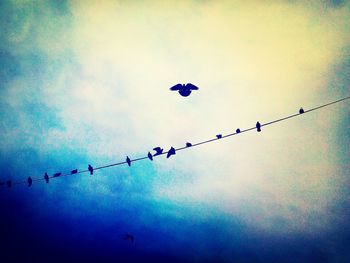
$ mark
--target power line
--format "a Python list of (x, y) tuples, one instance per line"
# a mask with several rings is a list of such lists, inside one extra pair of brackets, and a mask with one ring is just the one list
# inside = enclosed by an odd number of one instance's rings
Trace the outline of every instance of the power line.
[[(261, 124), (261, 128), (262, 127), (274, 124), (292, 118), (303, 115), (322, 108), (350, 99), (350, 96), (334, 101), (306, 110), (305, 111), (302, 107), (299, 111), (299, 113), (297, 113)], [(223, 135), (217, 135), (217, 137), (182, 147), (174, 149), (176, 153), (177, 152), (182, 150), (191, 148), (223, 139), (236, 135), (251, 131), (257, 129), (257, 126), (249, 128), (243, 130), (237, 129), (236, 132)], [(69, 173), (64, 174), (58, 173), (54, 175), (50, 176), (46, 178), (43, 177), (31, 179), (33, 178), (29, 177), (31, 181), (29, 185), (33, 182), (41, 181), (66, 176), (91, 172), (89, 169), (85, 170), (77, 171), (79, 170), (73, 170)], [(126, 161), (122, 161), (116, 163), (100, 166), (92, 169), (94, 171), (104, 169), (116, 166), (123, 165), (129, 163)], [(10, 179), (6, 184), (10, 187), (14, 185), (26, 184), (29, 183), (28, 181), (22, 181), (12, 182)], [(149, 155), (144, 157), (141, 157), (130, 160), (130, 164), (134, 162), (140, 161), (146, 159), (150, 159)], [(168, 155), (171, 150), (165, 152), (154, 154), (156, 155), (151, 155), (153, 161), (153, 158), (159, 156), (167, 154)], [(1, 182), (2, 185), (5, 185), (5, 183)]]

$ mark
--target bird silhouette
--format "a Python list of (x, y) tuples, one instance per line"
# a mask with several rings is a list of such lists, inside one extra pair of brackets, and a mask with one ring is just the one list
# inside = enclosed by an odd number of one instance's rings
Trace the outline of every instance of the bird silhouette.
[(241, 132), (239, 128), (235, 130), (237, 131), (236, 132), (237, 134)]
[(56, 173), (52, 176), (54, 177), (58, 177), (62, 174), (60, 172), (58, 173)]
[(223, 137), (221, 136), (223, 135), (219, 134), (215, 136), (218, 138), (216, 139), (221, 139)]
[(28, 187), (31, 187), (32, 186), (32, 182), (33, 182), (32, 178), (29, 176), (27, 179)]
[(123, 238), (123, 240), (130, 241), (132, 243), (134, 243), (135, 239), (133, 235), (129, 234), (125, 234)]
[(126, 161), (129, 167), (131, 166), (131, 161), (129, 157), (127, 155)]
[(256, 124), (257, 131), (260, 132), (261, 132), (261, 125), (258, 121)]
[(171, 156), (176, 154), (175, 148), (173, 147), (171, 147), (167, 154), (167, 158), (169, 158)]
[(300, 108), (299, 113), (299, 114), (303, 114), (304, 113), (304, 109), (302, 108)]
[(191, 143), (187, 142), (186, 145), (186, 147), (191, 147), (193, 145)]
[(200, 89), (196, 86), (190, 83), (186, 83), (188, 84), (178, 84), (170, 88), (170, 90), (174, 91), (178, 91), (181, 96), (186, 97), (190, 95), (192, 91), (192, 90), (196, 90)]
[(49, 184), (49, 177), (47, 173), (47, 171), (44, 176), (44, 178), (47, 184), (48, 182)]
[(78, 169), (75, 169), (71, 171), (71, 174), (77, 174), (78, 173)]
[(149, 152), (148, 151), (148, 155), (147, 155), (150, 160), (153, 161), (153, 157), (151, 153)]
[(156, 156), (159, 155), (163, 153), (163, 148), (157, 147), (153, 148), (153, 150), (157, 152), (152, 156)]
[(94, 169), (89, 163), (88, 168), (89, 173), (90, 171), (90, 175), (93, 175)]

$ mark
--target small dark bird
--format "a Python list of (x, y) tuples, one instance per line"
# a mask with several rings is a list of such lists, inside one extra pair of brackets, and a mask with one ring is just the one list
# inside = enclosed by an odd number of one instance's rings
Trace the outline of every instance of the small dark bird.
[(135, 239), (133, 235), (129, 234), (125, 234), (123, 238), (123, 240), (130, 241), (132, 243), (134, 243)]
[(193, 145), (191, 143), (187, 142), (186, 145), (186, 147), (191, 147)]
[(221, 139), (223, 137), (221, 136), (223, 135), (219, 134), (215, 136), (218, 138), (216, 139)]
[(239, 128), (235, 130), (237, 131), (236, 132), (237, 134), (241, 132)]
[(49, 184), (49, 177), (47, 173), (45, 173), (44, 178), (47, 184), (48, 182)]
[(169, 158), (171, 156), (176, 154), (175, 148), (171, 147), (167, 154), (167, 158)]
[(31, 187), (32, 186), (32, 182), (33, 182), (32, 178), (29, 176), (27, 179), (28, 187)]
[(10, 180), (9, 179), (6, 183), (7, 187), (10, 188), (12, 187), (12, 181)]
[(126, 161), (129, 167), (131, 166), (131, 161), (129, 157), (127, 155)]
[(190, 95), (192, 91), (192, 90), (196, 90), (200, 89), (196, 86), (190, 83), (186, 83), (188, 84), (178, 84), (170, 88), (170, 90), (174, 91), (178, 91), (180, 95), (186, 97)]
[(299, 114), (303, 114), (304, 113), (304, 109), (302, 108), (300, 108), (299, 113)]
[(159, 155), (163, 153), (163, 149), (159, 147), (156, 147), (152, 149), (157, 152), (152, 156), (156, 156)]
[(89, 173), (90, 171), (90, 175), (93, 175), (94, 169), (89, 163), (88, 168)]
[(260, 132), (261, 132), (261, 125), (258, 121), (256, 124), (257, 131)]
[(148, 158), (152, 161), (153, 161), (153, 157), (151, 153), (149, 151), (148, 154)]
[(79, 169), (75, 169), (70, 172), (72, 174), (77, 174), (78, 170)]
[(52, 176), (54, 177), (58, 177), (63, 173), (58, 172), (60, 173), (56, 173)]

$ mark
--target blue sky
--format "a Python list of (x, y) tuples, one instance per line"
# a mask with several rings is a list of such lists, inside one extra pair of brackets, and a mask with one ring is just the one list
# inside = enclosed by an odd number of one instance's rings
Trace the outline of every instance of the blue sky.
[[(133, 158), (144, 156), (154, 147), (182, 147), (188, 140), (193, 143), (255, 125), (256, 121), (265, 122), (297, 112), (300, 107), (311, 108), (349, 95), (349, 27), (350, 5), (344, 1), (216, 1), (138, 1), (1, 1), (0, 6), (0, 148), (1, 180), (23, 181), (29, 176), (37, 179), (46, 173), (68, 172), (74, 169), (85, 170), (88, 164), (96, 166), (123, 161), (127, 155)], [(160, 157), (151, 162), (147, 160), (135, 163), (130, 167), (122, 166), (96, 171), (94, 176), (83, 174), (51, 180), (49, 184), (35, 181), (31, 188), (21, 185), (11, 189), (1, 188), (0, 251), (5, 262), (16, 262), (25, 257), (34, 261), (77, 261), (126, 262), (131, 261), (220, 262), (342, 262), (349, 258), (349, 150), (349, 103), (345, 102), (283, 123), (264, 128), (262, 133), (251, 132), (222, 141), (179, 152), (170, 158)], [(201, 88), (185, 98), (168, 89), (175, 84), (189, 82)], [(134, 246), (122, 239), (124, 233), (132, 233), (137, 238)]]

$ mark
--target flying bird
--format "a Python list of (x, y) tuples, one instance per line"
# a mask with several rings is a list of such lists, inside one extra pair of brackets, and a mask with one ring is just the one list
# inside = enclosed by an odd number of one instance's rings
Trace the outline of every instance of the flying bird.
[(174, 91), (178, 91), (181, 96), (186, 97), (190, 95), (192, 91), (192, 90), (196, 90), (200, 89), (196, 86), (190, 83), (186, 83), (188, 84), (178, 84), (170, 88), (170, 90)]
[(49, 184), (49, 177), (47, 173), (47, 171), (44, 176), (44, 178), (47, 184), (48, 182)]
[(159, 155), (163, 153), (163, 148), (157, 147), (153, 148), (153, 150), (157, 152), (152, 156), (156, 156)]
[(32, 186), (32, 182), (33, 182), (32, 178), (29, 176), (27, 179), (28, 187)]
[(129, 167), (131, 166), (131, 161), (129, 157), (127, 155), (126, 161)]
[(125, 234), (123, 238), (123, 240), (129, 241), (133, 243), (134, 243), (135, 239), (133, 235), (129, 234)]
[(261, 125), (258, 121), (256, 124), (257, 132), (261, 132)]
[(90, 175), (93, 175), (94, 168), (89, 164), (88, 166), (88, 170), (90, 173)]

